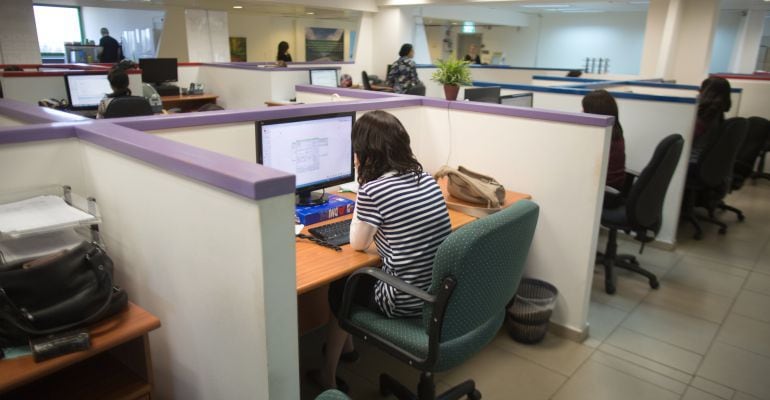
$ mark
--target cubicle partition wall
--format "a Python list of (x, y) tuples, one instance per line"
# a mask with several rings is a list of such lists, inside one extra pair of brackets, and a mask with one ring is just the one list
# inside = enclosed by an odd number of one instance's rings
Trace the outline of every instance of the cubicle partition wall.
[[(558, 303), (552, 321), (572, 332), (585, 332), (603, 192), (612, 118), (608, 117), (468, 102), (449, 102), (442, 100), (404, 95), (397, 97), (417, 99), (422, 102), (422, 108), (415, 110), (411, 108), (388, 110), (401, 119), (411, 136), (415, 153), (428, 172), (435, 172), (443, 165), (462, 165), (494, 176), (510, 190), (531, 194), (541, 208), (541, 214), (527, 266), (526, 275), (552, 282), (560, 291)], [(297, 86), (297, 99), (302, 102), (327, 101), (330, 95), (335, 93), (344, 99), (367, 98), (386, 95), (372, 92), (311, 86)]]
[[(31, 72), (27, 71), (21, 72), (0, 72), (0, 84), (2, 88), (3, 98), (21, 101), (30, 104), (37, 105), (38, 101), (45, 98), (58, 100), (67, 99), (67, 94), (64, 79), (64, 75), (104, 75), (104, 79), (107, 80), (107, 69), (99, 70), (68, 70)], [(141, 74), (139, 70), (129, 70), (129, 87), (133, 93), (142, 94)]]
[[(512, 84), (530, 84), (532, 80), (533, 75), (556, 76), (565, 76), (571, 69), (518, 67), (503, 65), (470, 65), (472, 81), (477, 81), (498, 82)], [(426, 87), (426, 96), (431, 97), (444, 98), (443, 86), (429, 79), (436, 70), (435, 65), (418, 65), (418, 75)]]
[(757, 116), (770, 119), (770, 107), (767, 100), (770, 99), (770, 75), (762, 75), (758, 74), (752, 75), (726, 74), (714, 74), (727, 79), (730, 83), (732, 88), (739, 88), (743, 90), (741, 103), (737, 110), (737, 115), (743, 117), (748, 117)]
[[(296, 335), (286, 333), (297, 331), (293, 234), (292, 227), (294, 176), (103, 121), (39, 124), (0, 129), (0, 191), (5, 192), (52, 184), (72, 186), (74, 192), (96, 198), (102, 215), (101, 234), (116, 265), (116, 283), (126, 288), (130, 300), (158, 316), (163, 326), (150, 334), (154, 375), (154, 397), (169, 399), (258, 398), (299, 399), (298, 355)], [(0, 116), (17, 112), (0, 101)]]
[[(696, 99), (692, 97), (682, 97), (616, 92), (613, 87), (608, 89), (616, 99), (619, 109), (619, 116), (623, 127), (626, 153), (626, 167), (640, 172), (649, 161), (658, 143), (665, 137), (673, 133), (680, 133), (685, 139), (684, 149), (666, 195), (663, 213), (663, 225), (655, 240), (670, 249), (675, 246), (690, 150), (692, 145), (692, 137), (696, 112)], [(530, 91), (534, 93), (534, 108), (543, 109), (578, 112), (582, 111), (582, 97), (592, 89), (542, 87), (526, 85), (503, 85), (503, 93), (518, 93), (522, 91)], [(500, 85), (496, 83), (475, 82), (478, 86)]]
[(48, 108), (33, 106), (20, 101), (7, 99), (0, 99), (0, 109), (3, 111), (0, 114), (0, 128), (5, 127), (57, 122), (75, 122), (88, 120), (86, 118), (76, 115)]

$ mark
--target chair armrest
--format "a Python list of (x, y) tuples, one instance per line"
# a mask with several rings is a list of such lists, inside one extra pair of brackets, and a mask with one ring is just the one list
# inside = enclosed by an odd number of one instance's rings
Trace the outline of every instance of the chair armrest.
[(631, 175), (635, 177), (639, 177), (641, 172), (627, 168), (625, 168), (625, 172), (627, 175)]
[(402, 280), (394, 276), (388, 274), (378, 268), (367, 267), (357, 270), (353, 272), (346, 282), (340, 315), (340, 319), (348, 319), (353, 296), (356, 286), (363, 275), (369, 275), (376, 279), (384, 282), (400, 291), (416, 297), (431, 304), (436, 302), (436, 297), (412, 285), (408, 284)]
[(609, 194), (616, 195), (620, 195), (621, 193), (621, 191), (610, 186), (606, 186), (605, 184), (604, 191), (604, 192)]

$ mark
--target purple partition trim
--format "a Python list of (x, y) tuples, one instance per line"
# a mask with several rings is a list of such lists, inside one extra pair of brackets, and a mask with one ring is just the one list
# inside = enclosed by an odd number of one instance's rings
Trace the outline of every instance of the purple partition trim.
[(195, 126), (251, 122), (264, 120), (333, 113), (406, 107), (422, 105), (420, 99), (413, 96), (360, 101), (291, 105), (267, 108), (256, 110), (232, 110), (179, 114), (160, 117), (156, 116), (111, 119), (110, 122), (126, 127), (143, 131), (147, 131)]
[(21, 143), (35, 141), (59, 139), (71, 138), (75, 137), (75, 127), (79, 124), (65, 123), (59, 123), (55, 124), (42, 124), (17, 127), (8, 127), (0, 130), (0, 144)]
[[(374, 91), (360, 89), (325, 87), (327, 86), (308, 85), (300, 84), (295, 86), (295, 91), (322, 94), (329, 94), (327, 95), (337, 94), (344, 97), (349, 97), (365, 99), (397, 98), (404, 98), (401, 96), (408, 96), (388, 92)], [(409, 97), (418, 97), (409, 95)]]
[[(317, 68), (311, 67), (267, 67), (262, 64), (238, 63), (205, 63), (201, 65), (220, 68), (244, 69), (255, 71), (285, 72), (298, 71), (308, 71)], [(340, 69), (340, 67), (330, 66), (328, 67), (324, 67), (324, 69)]]
[(75, 130), (78, 138), (138, 159), (168, 171), (198, 180), (234, 193), (256, 200), (292, 193), (295, 189), (295, 179), (294, 175), (264, 167), (260, 165), (240, 160), (213, 152), (133, 130), (128, 128), (105, 123), (76, 126)]
[(86, 121), (90, 119), (76, 115), (48, 108), (41, 107), (18, 101), (9, 99), (0, 99), (0, 114), (23, 122), (32, 123), (67, 122)]

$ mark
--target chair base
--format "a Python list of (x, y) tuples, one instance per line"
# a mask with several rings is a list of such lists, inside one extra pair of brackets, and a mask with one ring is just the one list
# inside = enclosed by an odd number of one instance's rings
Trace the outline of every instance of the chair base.
[(752, 181), (755, 185), (757, 179), (765, 179), (770, 180), (770, 174), (763, 172), (755, 172), (752, 176)]
[(432, 372), (422, 372), (418, 386), (417, 394), (415, 394), (402, 384), (389, 375), (381, 373), (379, 381), (379, 388), (381, 396), (386, 396), (393, 395), (400, 400), (458, 400), (466, 396), (471, 400), (481, 400), (481, 393), (475, 387), (474, 380), (468, 380), (437, 396), (435, 393), (435, 386)]
[(614, 269), (615, 267), (624, 269), (641, 275), (647, 278), (652, 289), (658, 289), (660, 285), (657, 276), (651, 272), (641, 267), (639, 262), (634, 256), (630, 255), (617, 254), (617, 229), (610, 229), (609, 236), (605, 253), (597, 253), (596, 264), (600, 264), (604, 265), (605, 273), (605, 290), (607, 294), (614, 294), (616, 291), (616, 275)]
[(739, 222), (743, 222), (745, 220), (745, 216), (741, 210), (732, 206), (726, 204), (726, 203), (723, 202), (718, 205), (718, 208), (735, 213)]
[[(703, 236), (703, 230), (699, 222), (702, 221), (710, 223), (719, 226), (718, 234), (723, 235), (727, 233), (727, 225), (724, 223), (716, 219), (713, 214), (708, 216), (696, 215), (688, 215), (684, 218), (691, 223), (696, 231), (693, 237), (696, 240), (701, 240)], [(740, 220), (742, 213), (738, 215)]]

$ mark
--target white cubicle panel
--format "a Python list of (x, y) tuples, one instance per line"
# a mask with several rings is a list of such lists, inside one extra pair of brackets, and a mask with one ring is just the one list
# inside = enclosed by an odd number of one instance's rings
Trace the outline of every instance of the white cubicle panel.
[(151, 133), (172, 140), (212, 151), (249, 162), (256, 163), (256, 130), (254, 122), (240, 122), (235, 123), (216, 125), (197, 126), (147, 131)]
[[(627, 85), (611, 86), (606, 89), (613, 92), (622, 92), (640, 94), (645, 94), (659, 96), (669, 96), (696, 99), (700, 93), (696, 87), (684, 88), (657, 86), (638, 85), (631, 83)], [(731, 96), (732, 107), (725, 115), (726, 119), (739, 116), (739, 109), (743, 101), (742, 92), (736, 91), (732, 91)]]
[(80, 125), (53, 124), (0, 129), (0, 193), (49, 185), (71, 185), (75, 193), (97, 198), (103, 222), (99, 230), (116, 267), (115, 282), (126, 289), (130, 300), (159, 317), (162, 326), (150, 334), (154, 379), (153, 397), (168, 399), (266, 398), (299, 398), (298, 355), (296, 336), (285, 333), (297, 331), (294, 256), (291, 220), (294, 193), (247, 196), (232, 191), (259, 191), (260, 179), (269, 179), (263, 168), (164, 140), (104, 122)]
[[(21, 101), (30, 104), (37, 105), (39, 100), (46, 98), (54, 99), (58, 100), (67, 99), (67, 93), (63, 75), (55, 76), (6, 76), (0, 77), (0, 83), (2, 86), (4, 98)], [(133, 93), (141, 95), (142, 91), (141, 75), (137, 74), (129, 74), (129, 87)], [(107, 79), (106, 72), (103, 79)]]
[[(671, 102), (621, 98), (616, 98), (625, 141), (626, 159), (626, 167), (639, 172), (647, 165), (658, 143), (665, 137), (673, 133), (679, 133), (684, 137), (685, 143), (682, 155), (667, 192), (663, 213), (663, 224), (656, 238), (657, 241), (673, 246), (676, 242), (676, 237), (690, 151), (692, 144), (696, 105), (691, 103)], [(555, 110), (578, 112), (582, 110), (582, 95), (539, 92), (534, 92), (534, 107)]]
[(295, 97), (294, 88), (296, 84), (309, 84), (309, 74), (307, 70), (294, 69), (256, 68), (251, 69), (241, 68), (230, 68), (223, 66), (201, 65), (199, 71), (199, 81), (205, 85), (205, 91), (219, 96), (218, 103), (226, 109), (235, 109), (260, 108), (264, 107), (266, 101), (285, 101)]
[[(491, 66), (471, 67), (471, 73), (472, 81), (494, 82), (508, 84), (530, 84), (533, 75), (561, 76), (565, 76), (568, 71), (567, 69), (563, 70), (512, 68), (507, 68)], [(443, 86), (431, 80), (432, 74), (436, 71), (436, 67), (417, 67), (418, 75), (420, 79), (426, 86), (426, 97), (444, 98)]]
[[(200, 64), (195, 63), (190, 65), (182, 64), (178, 65), (177, 72), (178, 70), (177, 79), (177, 85), (181, 88), (188, 88), (191, 82), (200, 83)], [(209, 88), (207, 86), (203, 91), (209, 92)]]
[(733, 88), (743, 88), (742, 99), (738, 108), (738, 115), (742, 117), (747, 117), (758, 116), (766, 119), (770, 119), (770, 107), (769, 103), (770, 95), (770, 79), (741, 79), (738, 77), (728, 77), (728, 80)]

